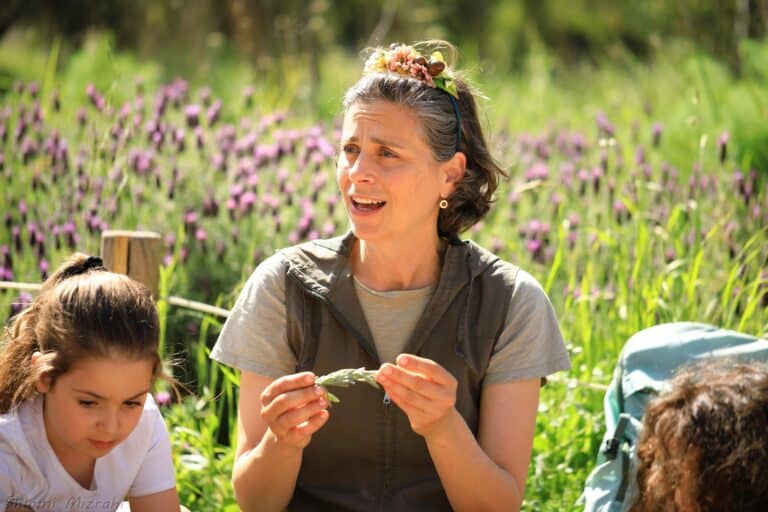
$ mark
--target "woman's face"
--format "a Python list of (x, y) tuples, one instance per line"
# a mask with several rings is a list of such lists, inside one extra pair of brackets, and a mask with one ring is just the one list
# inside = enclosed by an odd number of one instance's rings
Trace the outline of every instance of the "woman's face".
[(349, 108), (344, 117), (341, 141), (341, 151), (337, 167), (337, 180), (355, 235), (366, 242), (391, 242), (415, 244), (434, 244), (437, 238), (437, 221), (440, 199), (450, 195), (457, 181), (455, 166), (450, 161), (442, 163), (436, 161), (424, 138), (420, 121), (408, 108), (386, 101), (358, 103)]

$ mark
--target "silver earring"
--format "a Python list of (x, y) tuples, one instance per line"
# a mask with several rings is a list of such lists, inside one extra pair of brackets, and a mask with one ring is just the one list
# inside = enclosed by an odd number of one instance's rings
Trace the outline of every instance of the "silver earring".
[(442, 199), (439, 203), (439, 207), (442, 209), (446, 209), (448, 205), (448, 201), (446, 199)]

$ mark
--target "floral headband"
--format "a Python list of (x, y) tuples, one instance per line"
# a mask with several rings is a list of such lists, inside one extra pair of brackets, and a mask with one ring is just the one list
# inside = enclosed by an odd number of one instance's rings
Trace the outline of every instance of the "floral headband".
[(367, 59), (364, 68), (364, 74), (389, 72), (417, 79), (429, 86), (437, 88), (447, 93), (453, 98), (458, 99), (458, 90), (451, 71), (447, 67), (442, 54), (438, 51), (433, 52), (428, 59), (411, 46), (402, 44), (393, 43), (388, 50), (378, 49)]

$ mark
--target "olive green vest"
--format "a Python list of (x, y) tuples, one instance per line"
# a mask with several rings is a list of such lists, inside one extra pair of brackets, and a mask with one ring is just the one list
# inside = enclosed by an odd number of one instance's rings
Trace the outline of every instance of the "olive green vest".
[[(450, 510), (450, 506), (423, 438), (412, 431), (406, 415), (379, 390), (362, 384), (332, 390), (342, 401), (330, 409), (330, 418), (304, 450), (300, 472), (289, 510), (378, 511), (401, 511)], [(518, 268), (472, 243), (456, 240), (447, 246), (438, 284), (404, 349), (408, 353), (435, 360), (455, 376), (458, 381), (456, 406), (473, 433), (477, 434), (482, 383), (496, 341), (503, 329)], [(357, 297), (348, 259), (355, 237), (350, 233), (343, 237), (310, 242), (281, 251), (286, 259), (286, 303), (288, 323), (288, 339), (297, 359), (296, 371), (314, 371), (318, 376), (342, 368), (378, 368), (381, 364), (363, 312)]]

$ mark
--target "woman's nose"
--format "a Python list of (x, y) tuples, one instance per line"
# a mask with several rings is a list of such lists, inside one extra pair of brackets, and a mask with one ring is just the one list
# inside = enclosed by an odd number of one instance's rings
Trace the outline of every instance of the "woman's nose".
[(361, 152), (356, 158), (354, 162), (348, 167), (348, 172), (350, 179), (354, 182), (360, 182), (373, 181), (374, 175), (374, 171), (369, 157)]

